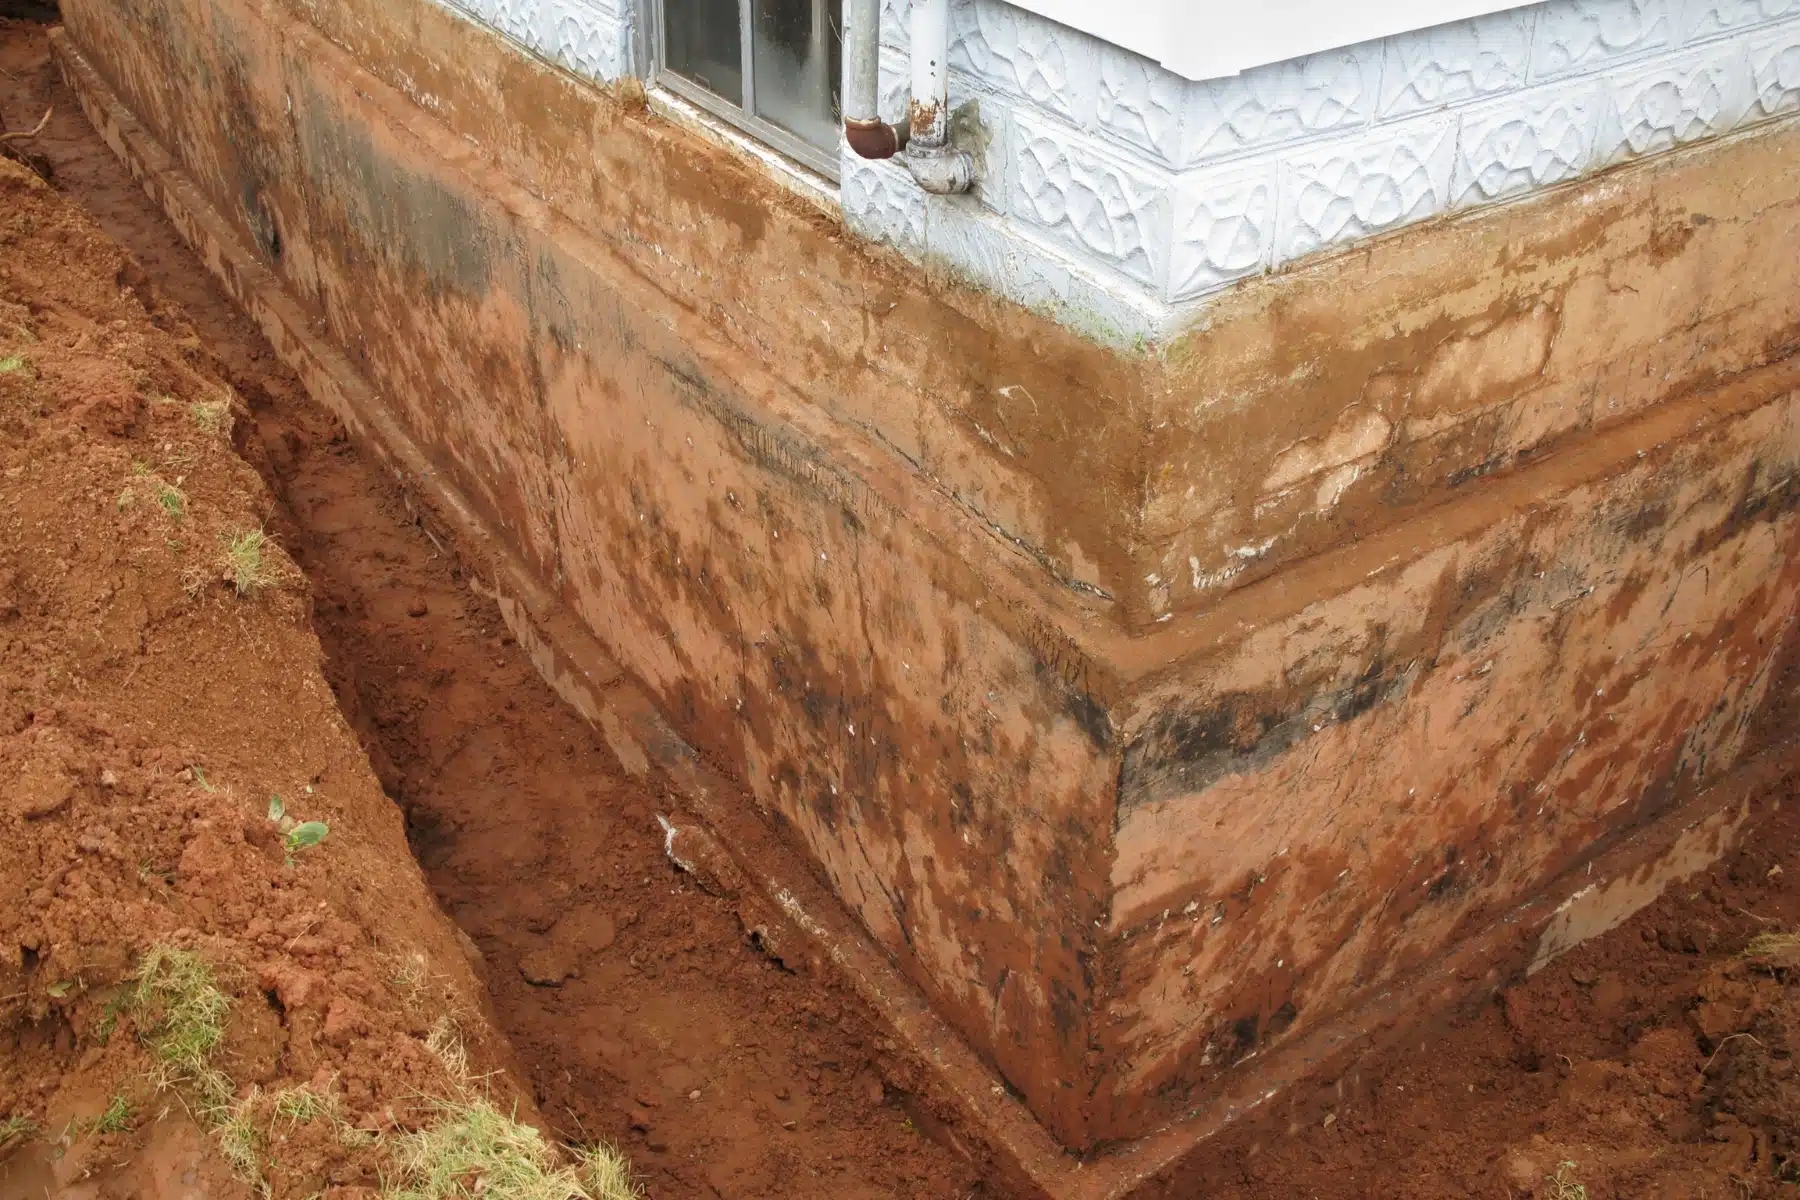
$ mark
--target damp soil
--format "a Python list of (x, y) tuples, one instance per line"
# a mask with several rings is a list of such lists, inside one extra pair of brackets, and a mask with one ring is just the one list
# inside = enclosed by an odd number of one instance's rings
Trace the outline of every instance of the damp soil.
[[(791, 973), (748, 941), (733, 912), (669, 867), (653, 820), (663, 797), (625, 775), (597, 736), (541, 683), (489, 604), (410, 517), (400, 491), (304, 393), (107, 151), (50, 69), (41, 27), (0, 23), (0, 113), (16, 130), (54, 103), (58, 112), (34, 147), (58, 184), (134, 254), (152, 285), (180, 305), (247, 406), (241, 447), (269, 483), (268, 527), (308, 575), (326, 675), (386, 792), (403, 809), (408, 840), (438, 901), (472, 941), (490, 1010), (545, 1125), (569, 1141), (605, 1136), (626, 1149), (654, 1197), (963, 1197), (1001, 1194), (953, 1148), (929, 1134), (931, 1118), (894, 1078), (882, 1032), (867, 1009), (820, 978)], [(1742, 847), (1629, 922), (1527, 980), (1512, 980), (1369, 1058), (1341, 1081), (1284, 1095), (1145, 1188), (1144, 1197), (1544, 1198), (1788, 1196), (1800, 1171), (1800, 954), (1780, 935), (1800, 927), (1800, 808), (1785, 791), (1762, 799)]]

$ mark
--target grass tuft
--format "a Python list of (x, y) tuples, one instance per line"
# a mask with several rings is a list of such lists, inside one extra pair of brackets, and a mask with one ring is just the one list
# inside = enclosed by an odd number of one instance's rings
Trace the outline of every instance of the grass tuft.
[(227, 401), (195, 401), (190, 406), (190, 414), (195, 424), (202, 432), (211, 434), (220, 432), (228, 428), (229, 422), (230, 407)]
[[(455, 1200), (476, 1194), (494, 1200), (633, 1200), (639, 1194), (629, 1182), (623, 1159), (606, 1146), (585, 1153), (577, 1166), (560, 1165), (558, 1150), (535, 1129), (499, 1111), (486, 1099), (439, 1103), (437, 1119), (427, 1127), (396, 1140), (393, 1154), (400, 1176), (384, 1193), (383, 1200)], [(593, 1190), (597, 1183), (609, 1190)]]
[(1546, 1194), (1549, 1200), (1588, 1200), (1588, 1194), (1584, 1185), (1576, 1181), (1573, 1174), (1577, 1167), (1576, 1162), (1565, 1160), (1559, 1163), (1555, 1175), (1545, 1177), (1550, 1186)]
[(310, 1084), (284, 1089), (273, 1094), (270, 1104), (276, 1120), (286, 1119), (290, 1126), (310, 1124), (319, 1120), (325, 1120), (335, 1125), (342, 1124), (344, 1119), (341, 1098), (328, 1088), (324, 1091), (316, 1090)]
[(0, 1150), (4, 1150), (17, 1142), (22, 1142), (32, 1136), (37, 1130), (36, 1123), (24, 1114), (12, 1114), (4, 1121), (0, 1121)]
[(272, 587), (281, 581), (280, 572), (270, 565), (265, 557), (266, 535), (260, 528), (233, 534), (226, 540), (224, 554), (228, 574), (239, 597), (248, 597), (265, 588)]
[(1791, 955), (1800, 949), (1800, 933), (1764, 931), (1757, 934), (1749, 941), (1742, 953), (1744, 957), (1757, 958), (1771, 958)]
[(155, 485), (156, 498), (159, 504), (170, 517), (179, 522), (185, 516), (185, 498), (179, 490), (165, 483), (158, 481)]
[(93, 1127), (94, 1133), (107, 1134), (128, 1131), (132, 1126), (132, 1112), (130, 1104), (123, 1095), (115, 1095), (104, 1112), (95, 1121)]
[(612, 1147), (603, 1142), (577, 1152), (578, 1160), (576, 1170), (594, 1200), (624, 1200), (637, 1197), (642, 1193), (633, 1181), (629, 1160)]
[(0, 358), (0, 374), (17, 372), (26, 368), (30, 364), (23, 355), (13, 354)]
[(466, 1085), (470, 1078), (467, 1053), (454, 1019), (447, 1013), (439, 1016), (429, 1032), (425, 1043), (427, 1050), (437, 1058), (455, 1082), (460, 1086)]
[(218, 1119), (228, 1106), (233, 1088), (228, 1078), (210, 1064), (210, 1056), (222, 1040), (230, 999), (217, 988), (212, 968), (197, 954), (158, 944), (146, 952), (141, 962), (129, 1006), (149, 1048), (161, 1066), (161, 1085), (181, 1084), (193, 1089), (202, 1107), (202, 1115)]
[(260, 1090), (253, 1086), (243, 1100), (221, 1108), (214, 1113), (221, 1154), (237, 1177), (266, 1194), (267, 1189), (263, 1182), (262, 1164), (264, 1139), (255, 1122), (255, 1110), (260, 1098)]

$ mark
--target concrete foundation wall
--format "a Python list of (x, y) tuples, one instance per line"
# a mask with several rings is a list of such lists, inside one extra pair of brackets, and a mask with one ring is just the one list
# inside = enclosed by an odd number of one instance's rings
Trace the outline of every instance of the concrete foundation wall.
[(1518, 206), (1437, 223), (1239, 290), (1166, 353), (1128, 355), (868, 246), (700, 138), (543, 63), (428, 0), (64, 0), (70, 37), (300, 305), (378, 388), (402, 424), (502, 541), (643, 680), (681, 733), (736, 777), (767, 820), (807, 850), (844, 904), (1065, 1145), (1133, 1137), (1192, 1111), (1279, 1052), (1495, 929), (1628, 834), (1672, 845), (1700, 788), (1771, 739), (1794, 637), (1796, 272), (1800, 137), (1790, 125), (1624, 169)]
[(1101, 1033), (1120, 1119), (1151, 1093), (1177, 1112), (1241, 1059), (1396, 985), (1465, 937), (1509, 917), (1561, 873), (1579, 868), (1610, 838), (1655, 822), (1765, 742), (1752, 728), (1794, 642), (1800, 579), (1800, 368), (1680, 405), (1655, 426), (1494, 489), (1487, 512), (1415, 528), (1395, 567), (1363, 580), (1369, 551), (1334, 554), (1346, 587), (1189, 664), (1145, 692), (1124, 762), (1104, 994), (1111, 998)]
[[(1005, 599), (972, 572), (1005, 548), (942, 544), (857, 475), (845, 438), (799, 406), (752, 356), (723, 340), (577, 226), (549, 209), (368, 76), (342, 51), (279, 5), (245, 0), (69, 4), (69, 32), (109, 69), (126, 103), (156, 121), (209, 195), (317, 313), (486, 519), (621, 655), (690, 738), (718, 757), (813, 854), (843, 900), (1021, 1086), (1056, 1107), (1085, 1050), (1085, 1016), (1092, 999), (1082, 960), (1101, 920), (1116, 752), (1106, 719), (1003, 622)], [(412, 9), (406, 37), (383, 36), (396, 6), (332, 6), (379, 42), (465, 69), (471, 55), (511, 52), (428, 5)], [(722, 278), (736, 241), (779, 219), (706, 177), (704, 150), (686, 187), (736, 209), (733, 238), (712, 219), (693, 224), (682, 240)], [(673, 185), (668, 160), (635, 118), (648, 172)], [(559, 134), (568, 109), (552, 105), (536, 126)], [(536, 99), (563, 85), (554, 77), (538, 83)]]

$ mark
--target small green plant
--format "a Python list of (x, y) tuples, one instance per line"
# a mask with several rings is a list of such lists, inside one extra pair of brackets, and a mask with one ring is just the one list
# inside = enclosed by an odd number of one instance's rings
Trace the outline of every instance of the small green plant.
[(280, 580), (280, 575), (265, 559), (266, 534), (260, 528), (231, 535), (226, 541), (224, 553), (228, 575), (240, 597), (249, 597), (258, 591), (276, 585)]
[(283, 832), (288, 865), (293, 865), (293, 856), (299, 852), (320, 845), (329, 834), (329, 826), (323, 821), (298, 822), (286, 813), (285, 803), (279, 794), (271, 794), (266, 818)]
[(155, 485), (156, 498), (161, 507), (178, 523), (185, 517), (185, 498), (179, 490), (165, 483), (158, 481)]
[(210, 1064), (211, 1055), (221, 1042), (230, 1000), (216, 985), (213, 969), (196, 953), (158, 944), (143, 955), (128, 1005), (148, 1047), (160, 1065), (160, 1086), (184, 1085), (193, 1091), (200, 1104), (202, 1115), (220, 1120), (233, 1091), (229, 1078)]
[(115, 1095), (104, 1112), (95, 1121), (93, 1127), (94, 1133), (103, 1134), (124, 1132), (132, 1128), (132, 1110), (130, 1104), (123, 1095)]
[(74, 980), (62, 980), (47, 986), (46, 993), (53, 998), (62, 999), (74, 988)]
[(23, 355), (13, 354), (0, 358), (0, 374), (17, 372), (26, 368), (30, 364)]
[(1547, 1194), (1550, 1200), (1588, 1200), (1588, 1195), (1584, 1185), (1575, 1180), (1573, 1172), (1577, 1169), (1577, 1164), (1569, 1159), (1559, 1163), (1555, 1175), (1546, 1177), (1546, 1181), (1551, 1185)]
[(25, 1114), (12, 1114), (5, 1120), (0, 1122), (0, 1150), (27, 1139), (37, 1131), (37, 1125)]
[(190, 406), (190, 414), (197, 427), (204, 433), (217, 433), (226, 427), (226, 422), (229, 412), (229, 404), (224, 401), (195, 401)]
[(308, 821), (297, 825), (286, 834), (285, 845), (290, 856), (301, 851), (321, 844), (328, 835), (329, 827), (324, 821)]
[[(116, 1029), (118, 1017), (125, 1007), (130, 998), (130, 992), (117, 992), (105, 1005), (101, 1018), (95, 1027), (95, 1036), (100, 1045), (107, 1045)], [(140, 868), (140, 877), (144, 869)]]

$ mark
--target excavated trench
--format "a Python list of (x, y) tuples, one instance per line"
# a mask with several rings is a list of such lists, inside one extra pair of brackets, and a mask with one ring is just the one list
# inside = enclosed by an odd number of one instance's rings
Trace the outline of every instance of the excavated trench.
[[(748, 940), (732, 908), (698, 889), (667, 863), (654, 819), (664, 797), (623, 771), (604, 742), (539, 679), (495, 611), (412, 518), (397, 486), (305, 393), (89, 126), (50, 65), (44, 26), (0, 19), (0, 114), (17, 130), (55, 104), (55, 116), (29, 152), (141, 262), (153, 284), (184, 307), (252, 412), (241, 447), (282, 502), (273, 530), (308, 573), (327, 672), (389, 795), (405, 809), (412, 846), (440, 902), (478, 950), (496, 1020), (548, 1126), (571, 1140), (605, 1136), (630, 1153), (649, 1197), (957, 1197), (1000, 1195), (912, 1094), (874, 1015), (826, 978), (788, 971)], [(1143, 1197), (1207, 1198), (1785, 1194), (1800, 1175), (1800, 937), (1800, 806), (1787, 783), (1763, 797), (1742, 845), (1709, 871), (1529, 980), (1498, 981), (1495, 993), (1371, 1054), (1340, 1078), (1298, 1085), (1143, 1186)]]
[(239, 447), (263, 473), (282, 505), (272, 529), (309, 575), (327, 674), (389, 795), (404, 808), (412, 846), (440, 902), (479, 951), (493, 1010), (547, 1122), (568, 1139), (604, 1136), (630, 1153), (650, 1197), (961, 1197), (988, 1194), (975, 1167), (928, 1133), (929, 1115), (884, 1080), (881, 1028), (855, 997), (770, 959), (749, 942), (732, 910), (670, 867), (655, 827), (659, 793), (624, 773), (601, 738), (542, 682), (490, 603), (410, 516), (399, 488), (308, 395), (101, 141), (50, 64), (44, 25), (0, 20), (0, 98), (11, 128), (53, 103), (56, 115), (32, 147), (66, 191), (140, 260), (155, 285), (183, 306), (249, 406), (254, 421)]

